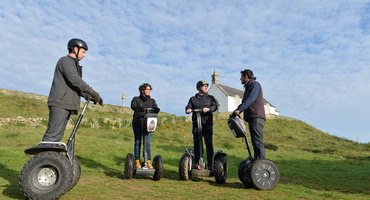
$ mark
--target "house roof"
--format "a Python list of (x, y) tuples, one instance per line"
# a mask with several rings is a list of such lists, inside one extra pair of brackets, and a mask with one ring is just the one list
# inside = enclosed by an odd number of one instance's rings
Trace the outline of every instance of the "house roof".
[[(216, 83), (212, 84), (215, 85), (225, 94), (225, 95), (235, 97), (237, 95), (242, 98), (244, 93), (244, 91), (224, 85)], [(265, 105), (267, 103), (271, 105), (273, 105), (265, 99), (264, 100)]]

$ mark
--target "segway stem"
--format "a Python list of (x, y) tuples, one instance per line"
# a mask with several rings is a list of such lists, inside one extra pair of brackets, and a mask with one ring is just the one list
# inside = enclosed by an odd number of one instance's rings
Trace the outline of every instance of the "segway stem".
[(253, 158), (250, 147), (247, 136), (243, 137), (245, 138), (246, 145), (248, 150), (249, 156)]
[(199, 109), (195, 109), (192, 111), (196, 113), (198, 129), (198, 135), (199, 145), (199, 149), (200, 157), (198, 163), (198, 169), (204, 169), (205, 165), (203, 162), (203, 155), (204, 151), (203, 146), (203, 135), (202, 128), (201, 111), (203, 110)]
[(75, 142), (75, 136), (77, 132), (79, 126), (81, 122), (84, 115), (85, 110), (86, 110), (89, 103), (91, 99), (91, 97), (88, 97), (84, 106), (82, 110), (80, 115), (78, 117), (76, 123), (68, 140), (67, 145), (67, 155), (72, 165), (73, 163), (74, 150)]
[[(141, 168), (146, 169), (148, 169), (148, 154), (147, 150), (148, 142), (148, 135), (152, 132), (148, 132), (144, 130), (143, 129), (144, 134), (143, 135), (143, 146), (144, 162), (144, 166)], [(145, 108), (146, 114), (150, 113), (150, 112), (155, 109), (151, 108)], [(146, 127), (147, 126), (142, 126), (142, 128)]]
[(141, 168), (146, 169), (148, 168), (148, 163), (147, 165), (148, 161), (148, 154), (147, 150), (148, 140), (148, 135), (146, 134), (144, 134), (143, 139), (143, 147), (144, 151), (143, 149), (144, 155), (144, 166)]

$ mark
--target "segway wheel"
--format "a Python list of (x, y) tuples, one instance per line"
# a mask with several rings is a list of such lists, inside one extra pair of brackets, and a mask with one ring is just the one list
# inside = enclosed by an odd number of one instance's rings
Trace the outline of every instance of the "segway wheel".
[(253, 184), (251, 179), (250, 172), (251, 165), (253, 160), (252, 157), (248, 157), (248, 158), (242, 161), (239, 166), (238, 173), (239, 179), (245, 186), (249, 187), (253, 187)]
[(49, 151), (45, 151), (47, 152), (42, 152), (30, 158), (30, 160), (26, 162), (22, 169), (20, 173), (19, 179), (20, 188), (24, 195), (30, 199), (59, 199), (67, 192), (70, 187), (72, 181), (73, 175), (73, 171), (70, 162), (67, 157), (57, 152)]
[(222, 155), (217, 157), (216, 156), (214, 167), (215, 177), (215, 181), (218, 183), (225, 183), (227, 178), (227, 161), (226, 156)]
[(259, 190), (272, 190), (277, 184), (279, 180), (279, 172), (277, 167), (271, 160), (265, 159), (258, 159), (253, 162), (251, 166), (250, 173), (252, 182), (255, 188)]
[(189, 155), (185, 154), (180, 158), (179, 167), (179, 172), (180, 180), (186, 180), (191, 179), (192, 175), (191, 170), (191, 159)]
[(79, 161), (74, 155), (73, 157), (73, 168), (72, 166), (73, 172), (73, 176), (71, 184), (69, 190), (70, 190), (76, 185), (80, 178), (81, 174), (81, 166)]
[(132, 153), (128, 153), (126, 157), (125, 163), (124, 174), (124, 178), (129, 179), (131, 179), (133, 175), (134, 171), (134, 157)]
[(156, 155), (154, 158), (153, 162), (155, 170), (155, 172), (153, 176), (153, 180), (159, 181), (161, 179), (163, 172), (163, 160), (161, 155)]

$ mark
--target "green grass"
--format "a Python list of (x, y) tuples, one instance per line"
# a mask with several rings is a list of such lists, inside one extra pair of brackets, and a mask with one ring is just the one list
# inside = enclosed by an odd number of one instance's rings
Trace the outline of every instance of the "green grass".
[[(154, 181), (149, 177), (138, 177), (128, 180), (123, 177), (124, 162), (126, 154), (133, 151), (133, 135), (130, 123), (131, 114), (109, 105), (102, 108), (96, 105), (91, 105), (85, 113), (85, 122), (80, 128), (77, 133), (75, 154), (81, 163), (82, 173), (80, 180), (75, 187), (61, 198), (62, 200), (73, 199), (211, 199), (332, 199), (370, 199), (370, 144), (361, 144), (324, 133), (300, 121), (287, 118), (270, 119), (266, 122), (265, 135), (265, 141), (267, 148), (267, 157), (273, 161), (278, 166), (280, 173), (280, 182), (273, 191), (260, 191), (250, 188), (245, 188), (239, 180), (237, 174), (239, 163), (247, 157), (245, 142), (238, 138), (234, 138), (227, 126), (226, 122), (227, 114), (219, 114), (215, 115), (214, 136), (214, 150), (221, 149), (227, 153), (228, 168), (228, 177), (225, 184), (216, 184), (213, 178), (198, 177), (187, 181), (180, 181), (178, 174), (178, 162), (186, 147), (192, 147), (191, 124), (182, 117), (178, 117), (164, 113), (160, 115), (160, 125), (153, 135), (151, 144), (153, 157), (158, 154), (162, 155), (164, 162), (164, 171), (163, 178), (159, 181)], [(18, 184), (19, 173), (28, 157), (24, 154), (24, 150), (37, 144), (41, 139), (45, 130), (45, 125), (33, 127), (17, 123), (0, 126), (0, 188), (1, 192), (0, 199), (24, 199)], [(0, 118), (21, 116), (25, 117), (38, 117), (47, 118), (48, 112), (46, 103), (39, 100), (30, 99), (26, 97), (0, 94), (1, 103), (9, 107), (2, 113)], [(103, 125), (98, 128), (92, 128), (88, 121), (100, 120)], [(103, 118), (122, 118), (119, 122), (111, 124), (104, 122)], [(63, 142), (66, 142), (71, 130), (67, 129)]]

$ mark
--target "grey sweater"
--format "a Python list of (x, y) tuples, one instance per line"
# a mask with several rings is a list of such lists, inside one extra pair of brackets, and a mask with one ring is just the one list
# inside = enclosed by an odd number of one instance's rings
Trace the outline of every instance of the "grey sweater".
[(86, 94), (92, 94), (95, 92), (82, 78), (82, 66), (79, 65), (78, 59), (72, 57), (67, 55), (60, 58), (57, 63), (55, 69), (54, 76), (49, 95), (48, 100), (48, 106), (53, 106), (62, 108), (68, 110), (73, 111), (74, 114), (76, 114), (80, 107), (80, 96), (86, 96)]

